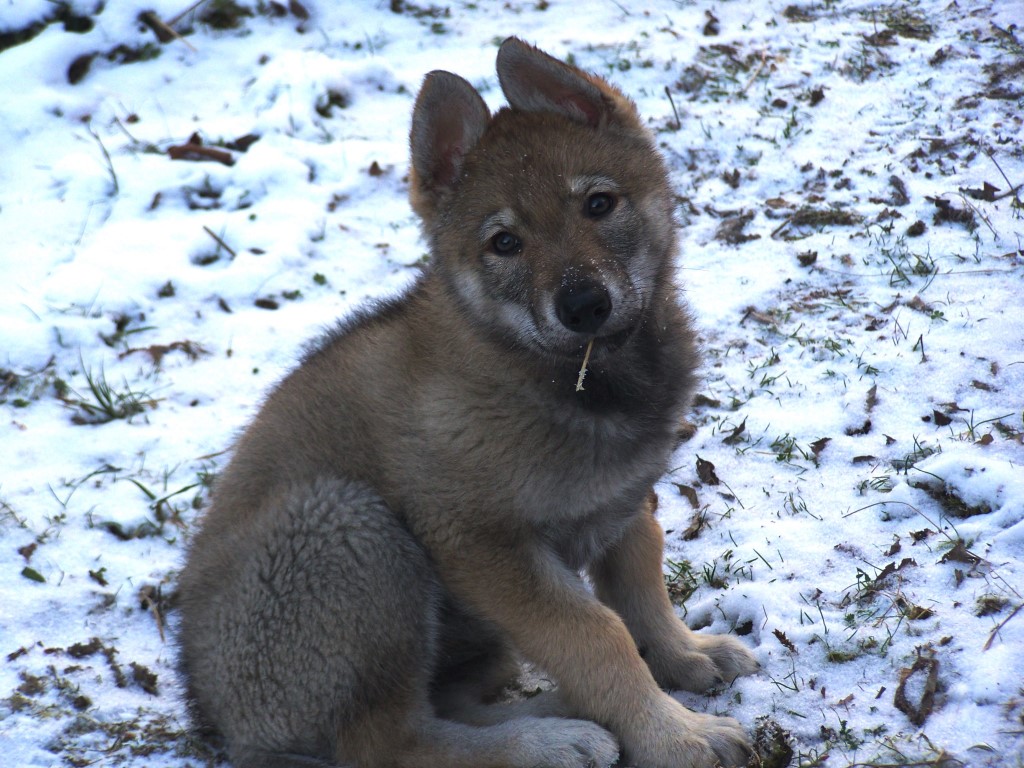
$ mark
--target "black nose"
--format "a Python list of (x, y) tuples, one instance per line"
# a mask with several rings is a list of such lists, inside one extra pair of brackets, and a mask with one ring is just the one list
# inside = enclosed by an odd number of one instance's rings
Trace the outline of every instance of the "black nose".
[(598, 284), (584, 284), (566, 285), (560, 288), (555, 298), (555, 306), (558, 319), (568, 330), (587, 335), (593, 335), (611, 314), (612, 306), (611, 298), (606, 288)]

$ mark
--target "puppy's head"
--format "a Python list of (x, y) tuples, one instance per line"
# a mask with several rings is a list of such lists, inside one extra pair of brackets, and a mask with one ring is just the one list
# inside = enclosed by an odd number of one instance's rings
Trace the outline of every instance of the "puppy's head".
[(440, 70), (427, 76), (415, 106), (412, 133), (411, 199), (431, 243), (435, 267), (474, 321), (514, 343), (545, 354), (575, 359), (592, 338), (596, 355), (609, 354), (626, 342), (642, 323), (648, 308), (671, 284), (674, 232), (671, 196), (663, 162), (631, 102), (607, 82), (569, 66), (512, 37), (499, 50), (496, 69), (509, 105), (492, 117), (478, 93), (463, 78)]

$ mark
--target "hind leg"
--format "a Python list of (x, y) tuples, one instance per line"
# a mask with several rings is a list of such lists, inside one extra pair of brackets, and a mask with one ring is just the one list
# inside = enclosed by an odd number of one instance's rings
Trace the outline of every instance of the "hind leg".
[(358, 484), (325, 480), (289, 489), (252, 514), (245, 528), (199, 532), (180, 584), (182, 657), (191, 692), (202, 714), (225, 737), (232, 760), (239, 766), (300, 765), (303, 758), (337, 761), (339, 723), (358, 719), (365, 711), (412, 699), (429, 679), (436, 634), (436, 612), (440, 591), (426, 554), (377, 495)]
[(341, 481), (322, 481), (293, 489), (259, 511), (245, 529), (229, 531), (230, 538), (198, 535), (181, 581), (181, 645), (189, 686), (204, 716), (224, 735), (235, 768), (264, 768), (358, 764), (362, 768), (413, 768), (440, 765), (469, 768), (546, 766), (568, 768), (611, 764), (618, 753), (613, 737), (591, 722), (523, 718), (484, 728), (438, 719), (429, 700), (437, 658), (441, 591), (427, 554), (377, 495), (358, 485)]

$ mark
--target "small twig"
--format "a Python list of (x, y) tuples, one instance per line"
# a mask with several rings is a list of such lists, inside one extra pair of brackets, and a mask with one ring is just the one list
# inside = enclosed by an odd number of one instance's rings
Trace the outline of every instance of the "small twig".
[(582, 364), (576, 384), (575, 391), (577, 392), (584, 391), (583, 382), (587, 372), (587, 367), (594, 341), (592, 337), (587, 346)]
[(770, 233), (770, 238), (774, 239), (784, 230), (789, 226), (795, 214), (789, 216), (777, 227)]
[(1022, 187), (1024, 187), (1024, 183), (1020, 184), (1014, 185), (1012, 183), (996, 160), (993, 154), (986, 148), (982, 146), (982, 150), (995, 166), (1009, 187), (1008, 191), (1000, 195), (994, 196), (993, 201), (998, 200), (1012, 195), (1016, 198), (1017, 194)]
[(1024, 604), (1020, 604), (1004, 619), (992, 629), (986, 642), (983, 647), (983, 651), (988, 651), (991, 647), (997, 635), (1002, 628), (1024, 608)]
[(139, 145), (139, 141), (129, 132), (119, 117), (115, 116), (113, 120), (114, 125), (135, 145)]
[(664, 91), (669, 101), (673, 111), (675, 119), (675, 125), (674, 130), (679, 131), (681, 128), (681, 120), (669, 88), (666, 84)]
[(981, 220), (989, 229), (997, 240), (999, 238), (998, 234), (990, 222), (988, 217), (983, 214), (963, 193), (958, 193), (962, 200)]
[(90, 134), (96, 141), (100, 148), (107, 165), (107, 169), (113, 185), (113, 192), (111, 196), (117, 196), (119, 193), (119, 184), (116, 173), (114, 169), (111, 156), (99, 136), (89, 123), (87, 123), (87, 129)]
[(168, 27), (168, 29), (175, 39), (176, 39), (186, 46), (188, 49), (194, 53), (198, 53), (198, 49), (194, 46), (185, 38), (175, 30)]
[(180, 20), (206, 2), (208, 0), (198, 0), (177, 15), (173, 17), (166, 22), (166, 26), (171, 27), (177, 24)]
[(159, 606), (159, 594), (157, 590), (150, 586), (145, 586), (140, 591), (140, 598), (143, 608), (149, 610), (158, 627), (161, 642), (166, 642), (164, 627), (164, 619)]
[(138, 15), (137, 20), (152, 30), (160, 43), (166, 43), (172, 41), (175, 36), (175, 32), (165, 24), (154, 11), (144, 11)]
[(231, 167), (234, 163), (234, 158), (230, 152), (214, 147), (210, 147), (190, 142), (185, 144), (168, 147), (167, 154), (173, 160), (179, 160), (202, 161), (206, 160), (218, 162)]
[(226, 244), (224, 240), (213, 232), (210, 228), (204, 225), (203, 228), (206, 233), (210, 235), (220, 247), (224, 249), (231, 257), (233, 260), (236, 256), (236, 252)]
[(1004, 193), (997, 195), (993, 196), (992, 200), (993, 202), (1012, 196), (1016, 198), (1017, 195), (1022, 188), (1024, 188), (1024, 183), (1023, 183), (1011, 188)]
[(753, 84), (754, 82), (759, 76), (765, 67), (768, 61), (772, 57), (769, 57), (766, 50), (761, 51), (761, 60), (758, 66), (744, 87), (740, 92), (741, 94), (745, 94)]
[(923, 339), (923, 335), (922, 333), (912, 349), (913, 352), (919, 347), (921, 352), (921, 363), (929, 362), (925, 352), (925, 347)]
[(733, 497), (739, 505), (741, 509), (747, 509), (742, 503), (738, 496), (728, 484), (724, 481), (720, 481), (722, 485), (726, 488)]
[(982, 150), (985, 154), (995, 166), (1010, 188), (1013, 188), (1014, 186), (1005, 173), (999, 164), (995, 159), (993, 154), (985, 147), (982, 147)]
[(138, 20), (152, 30), (160, 43), (163, 44), (170, 42), (176, 39), (180, 41), (193, 52), (197, 52), (197, 49), (167, 23), (163, 22), (155, 12), (151, 11), (146, 11), (138, 15)]
[(841, 517), (846, 518), (872, 508), (889, 504), (896, 504), (908, 507), (923, 517), (925, 517), (917, 507), (909, 503), (901, 501), (881, 501), (872, 503), (851, 511), (842, 514)]

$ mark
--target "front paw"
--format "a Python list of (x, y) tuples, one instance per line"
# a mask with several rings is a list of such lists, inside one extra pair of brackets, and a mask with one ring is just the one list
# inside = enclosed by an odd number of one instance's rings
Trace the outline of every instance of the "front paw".
[(624, 763), (637, 768), (739, 768), (747, 765), (752, 752), (745, 731), (737, 721), (728, 717), (719, 717), (692, 712), (666, 696), (665, 701), (653, 717), (641, 724), (634, 738), (623, 738)]
[(709, 657), (716, 666), (725, 682), (731, 682), (737, 677), (754, 673), (759, 670), (760, 665), (751, 651), (747, 649), (745, 645), (735, 637), (730, 635), (706, 635), (694, 634), (693, 638), (697, 651)]
[(727, 635), (698, 635), (684, 628), (682, 633), (674, 641), (650, 650), (646, 658), (651, 672), (660, 686), (668, 689), (701, 692), (718, 685), (731, 682), (738, 676), (754, 673), (759, 669), (759, 664), (753, 654), (737, 638)]

